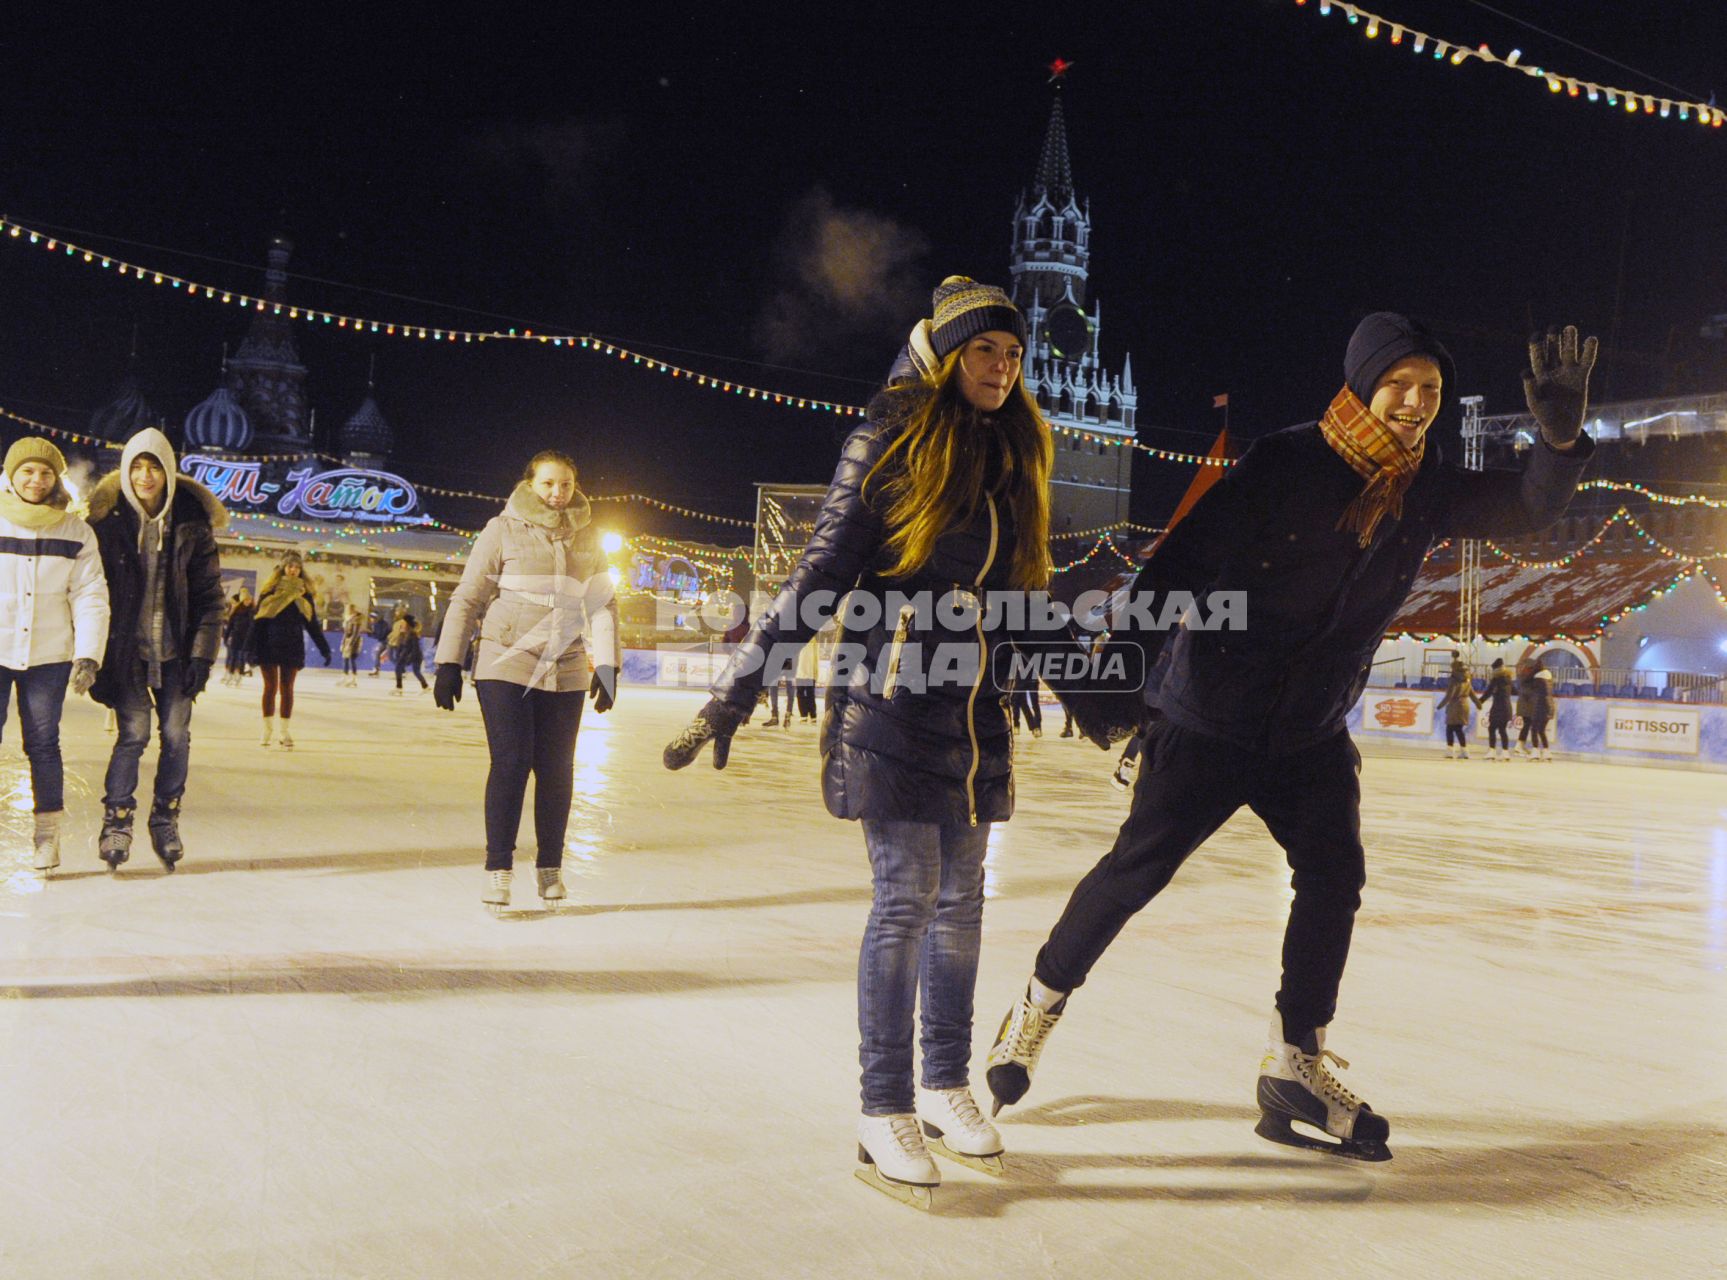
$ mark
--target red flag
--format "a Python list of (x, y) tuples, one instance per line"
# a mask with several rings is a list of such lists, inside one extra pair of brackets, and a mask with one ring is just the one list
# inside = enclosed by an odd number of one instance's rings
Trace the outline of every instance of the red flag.
[(1226, 408), (1229, 402), (1229, 395), (1227, 393), (1219, 395), (1213, 397), (1213, 409)]
[[(1198, 471), (1185, 494), (1168, 520), (1165, 531), (1151, 547), (1153, 553), (1172, 529), (1185, 517), (1206, 491), (1223, 477), (1224, 467), (1202, 467)], [(1226, 427), (1218, 436), (1207, 456), (1216, 459), (1234, 459), (1235, 453)]]

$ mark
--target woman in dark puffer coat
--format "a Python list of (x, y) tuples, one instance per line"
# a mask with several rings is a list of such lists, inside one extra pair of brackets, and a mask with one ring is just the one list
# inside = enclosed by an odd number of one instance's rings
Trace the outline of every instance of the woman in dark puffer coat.
[(304, 665), (305, 637), (310, 637), (328, 666), (333, 656), (316, 614), (314, 596), (299, 553), (288, 550), (260, 590), (249, 640), (250, 655), (263, 676), (262, 710), (264, 722), (261, 746), (270, 747), (275, 726), (278, 696), (280, 703), (280, 745), (291, 750), (294, 744), (290, 729), (296, 677)]
[[(1010, 727), (989, 659), (1009, 633), (970, 604), (992, 591), (1040, 591), (1048, 582), (1048, 481), (1053, 455), (1050, 435), (1020, 377), (1026, 332), (1022, 314), (1000, 290), (952, 276), (935, 291), (933, 320), (921, 322), (864, 425), (849, 437), (808, 546), (768, 615), (757, 623), (713, 688), (713, 699), (666, 751), (667, 767), (682, 768), (712, 739), (719, 768), (761, 685), (793, 669), (799, 649), (827, 620), (848, 591), (821, 735), (823, 796), (833, 816), (860, 820), (874, 876), (874, 898), (860, 956), (859, 983), (863, 1115), (859, 1127), (861, 1177), (896, 1197), (924, 1205), (940, 1177), (923, 1140), (929, 1134), (937, 1152), (999, 1173), (1002, 1144), (968, 1091), (972, 1017), (983, 902), (983, 860), (991, 824), (1008, 819), (1014, 809)], [(920, 980), (923, 993), (921, 1086), (914, 1091), (913, 1041)]]

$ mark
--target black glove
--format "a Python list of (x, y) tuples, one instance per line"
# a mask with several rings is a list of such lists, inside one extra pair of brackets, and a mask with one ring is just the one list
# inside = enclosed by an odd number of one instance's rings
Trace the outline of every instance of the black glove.
[(183, 690), (188, 699), (194, 700), (205, 690), (213, 668), (213, 660), (201, 658), (191, 658), (186, 664), (183, 676)]
[(1564, 450), (1574, 444), (1581, 432), (1587, 408), (1588, 378), (1597, 358), (1598, 340), (1591, 336), (1580, 344), (1576, 326), (1567, 326), (1561, 331), (1550, 330), (1544, 335), (1533, 335), (1529, 341), (1530, 370), (1523, 373), (1522, 377), (1528, 408), (1538, 423), (1543, 437), (1552, 448)]
[(1139, 733), (1154, 715), (1139, 690), (1130, 691), (1058, 691), (1058, 697), (1064, 707), (1072, 714), (1075, 728), (1080, 736), (1107, 751)]
[(99, 670), (99, 664), (94, 660), (86, 658), (75, 659), (69, 683), (70, 691), (76, 696), (81, 696), (88, 692), (94, 683)]
[(607, 665), (598, 665), (595, 669), (588, 693), (596, 714), (604, 714), (614, 706), (617, 684), (617, 668)]
[(433, 690), (434, 704), (444, 711), (453, 711), (462, 697), (463, 676), (460, 664), (451, 662), (437, 664)]
[(673, 770), (681, 769), (692, 763), (704, 745), (712, 739), (714, 746), (714, 767), (721, 770), (726, 766), (732, 737), (744, 719), (744, 714), (714, 697), (706, 704), (688, 726), (667, 745), (663, 753), (663, 762), (666, 768)]

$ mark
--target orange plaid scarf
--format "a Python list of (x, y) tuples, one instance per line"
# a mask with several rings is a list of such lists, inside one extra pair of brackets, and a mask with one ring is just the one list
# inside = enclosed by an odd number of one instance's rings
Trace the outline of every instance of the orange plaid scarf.
[(1345, 386), (1336, 396), (1319, 424), (1324, 440), (1367, 482), (1361, 493), (1348, 505), (1335, 528), (1358, 533), (1360, 547), (1368, 546), (1381, 519), (1388, 513), (1395, 519), (1401, 518), (1403, 497), (1418, 471), (1424, 453), (1425, 436), (1411, 450)]

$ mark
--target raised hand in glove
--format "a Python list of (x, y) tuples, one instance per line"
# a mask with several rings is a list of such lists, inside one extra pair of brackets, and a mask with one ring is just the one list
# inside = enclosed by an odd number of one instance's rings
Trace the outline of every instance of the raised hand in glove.
[(453, 711), (457, 702), (461, 701), (463, 677), (460, 663), (441, 663), (437, 665), (433, 689), (434, 704), (439, 708), (448, 711)]
[(617, 668), (607, 665), (599, 665), (595, 669), (593, 678), (590, 685), (589, 694), (595, 713), (604, 714), (614, 706), (617, 686)]
[(664, 748), (663, 761), (666, 768), (673, 770), (681, 769), (692, 763), (704, 745), (711, 740), (714, 744), (714, 768), (723, 769), (727, 763), (732, 736), (743, 721), (744, 714), (714, 697), (705, 705), (688, 726)]
[(183, 690), (188, 699), (195, 700), (206, 688), (213, 666), (212, 659), (192, 658), (186, 663), (183, 678)]
[(70, 691), (76, 696), (81, 696), (87, 693), (95, 682), (99, 669), (98, 661), (87, 658), (79, 658), (74, 663), (69, 683)]
[(1522, 375), (1527, 404), (1538, 423), (1544, 440), (1556, 450), (1568, 450), (1580, 436), (1587, 408), (1588, 379), (1597, 357), (1598, 339), (1590, 336), (1579, 345), (1578, 328), (1568, 325), (1561, 331), (1552, 330), (1532, 336), (1529, 343), (1531, 369)]

